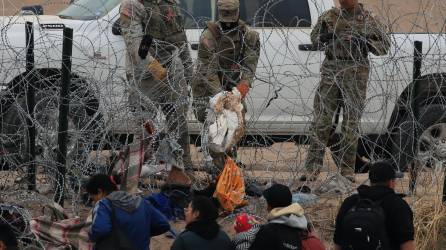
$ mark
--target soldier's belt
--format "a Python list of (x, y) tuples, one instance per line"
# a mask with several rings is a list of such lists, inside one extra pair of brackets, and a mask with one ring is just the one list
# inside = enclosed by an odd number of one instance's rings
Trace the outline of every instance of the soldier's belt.
[(327, 53), (326, 58), (329, 60), (333, 60), (350, 61), (363, 61), (367, 60), (367, 57), (352, 57), (350, 56), (346, 57), (336, 56), (336, 57), (332, 55), (328, 54)]
[(187, 37), (186, 39), (185, 33), (183, 30), (182, 32), (178, 32), (171, 34), (167, 35), (163, 40), (172, 44), (176, 46), (178, 46), (180, 44), (187, 42)]

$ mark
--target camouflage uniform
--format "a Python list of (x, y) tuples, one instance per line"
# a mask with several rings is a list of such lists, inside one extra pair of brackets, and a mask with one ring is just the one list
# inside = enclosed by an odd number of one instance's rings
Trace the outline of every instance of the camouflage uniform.
[[(239, 20), (239, 0), (219, 0), (217, 3), (219, 14), (219, 21), (215, 22), (209, 22), (200, 39), (196, 72), (192, 86), (194, 100), (193, 104), (197, 119), (203, 124), (206, 119), (206, 110), (210, 98), (223, 90), (230, 91), (235, 87), (239, 88), (243, 85), (247, 92), (252, 85), (260, 53), (260, 45), (259, 34), (255, 31), (250, 29), (243, 21)], [(223, 167), (225, 157), (209, 151), (215, 166), (220, 169)], [(231, 23), (235, 26), (228, 29), (222, 28), (225, 23)], [(246, 106), (243, 102), (245, 109), (246, 112)]]
[[(192, 165), (189, 146), (189, 138), (186, 118), (188, 105), (188, 92), (185, 77), (185, 71), (192, 70), (190, 55), (184, 30), (182, 17), (175, 0), (124, 0), (121, 5), (121, 11), (120, 23), (127, 50), (126, 59), (126, 70), (127, 76), (134, 88), (130, 89), (130, 95), (129, 99), (131, 106), (136, 108), (145, 119), (155, 120), (157, 107), (161, 107), (168, 124), (168, 131), (172, 134), (179, 136), (178, 142), (183, 150), (183, 162), (186, 167)], [(161, 81), (157, 80), (147, 72), (147, 65), (152, 60), (158, 60), (168, 71), (168, 79)], [(147, 33), (157, 40), (152, 44), (148, 58), (144, 60), (137, 54), (142, 38)], [(141, 102), (146, 106), (150, 107), (142, 107)]]
[[(326, 57), (321, 67), (321, 80), (314, 99), (314, 115), (311, 129), (312, 139), (305, 165), (307, 170), (317, 176), (323, 164), (323, 158), (326, 145), (332, 132), (332, 121), (338, 107), (342, 107), (343, 112), (341, 150), (342, 150), (341, 174), (345, 176), (352, 176), (354, 172), (357, 148), (359, 122), (365, 105), (367, 85), (369, 74), (369, 66), (368, 52), (378, 55), (385, 55), (390, 47), (390, 39), (381, 23), (380, 24), (360, 3), (355, 9), (350, 11), (338, 8), (334, 8), (325, 12), (319, 17), (318, 21), (311, 34), (312, 43), (316, 46), (325, 45), (325, 53)], [(322, 35), (334, 33), (334, 37), (323, 44), (321, 40)]]

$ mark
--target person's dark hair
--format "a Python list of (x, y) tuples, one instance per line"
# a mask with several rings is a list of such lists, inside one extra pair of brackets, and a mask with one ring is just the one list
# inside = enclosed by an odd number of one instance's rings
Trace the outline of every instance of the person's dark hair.
[(198, 219), (203, 220), (216, 220), (218, 217), (218, 210), (216, 206), (213, 201), (209, 198), (204, 196), (194, 196), (191, 202), (192, 211), (198, 211), (199, 215)]
[(288, 186), (287, 186), (280, 184), (273, 184), (271, 187), (263, 191), (263, 196), (267, 202), (268, 205), (272, 208), (282, 207), (286, 207), (292, 204), (292, 194)]
[(98, 194), (100, 188), (104, 192), (108, 194), (114, 191), (118, 191), (117, 185), (119, 185), (121, 180), (120, 176), (118, 175), (114, 175), (110, 176), (103, 174), (99, 174), (92, 176), (88, 181), (85, 186), (87, 193), (92, 194)]
[(6, 224), (0, 224), (0, 241), (2, 241), (8, 248), (14, 248), (18, 247), (18, 242), (16, 236), (10, 226)]
[(384, 185), (390, 180), (396, 179), (397, 177), (396, 172), (394, 168), (390, 162), (386, 161), (379, 161), (371, 164), (370, 163), (369, 175), (369, 179), (372, 185)]

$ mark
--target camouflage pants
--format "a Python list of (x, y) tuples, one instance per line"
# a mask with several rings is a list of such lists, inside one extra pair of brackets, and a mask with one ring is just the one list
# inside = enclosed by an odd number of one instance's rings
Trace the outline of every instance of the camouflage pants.
[(354, 173), (358, 138), (358, 129), (365, 102), (369, 70), (369, 66), (347, 65), (342, 65), (342, 63), (337, 63), (336, 70), (330, 70), (330, 66), (327, 62), (324, 69), (323, 65), (320, 83), (314, 99), (314, 111), (313, 120), (311, 128), (311, 142), (305, 166), (308, 171), (319, 172), (323, 164), (323, 159), (326, 146), (332, 133), (333, 119), (339, 106), (342, 107), (342, 137), (340, 143), (341, 175), (350, 175)]
[(188, 92), (186, 82), (184, 78), (184, 71), (181, 61), (178, 57), (174, 57), (168, 68), (168, 78), (164, 81), (158, 81), (150, 76), (143, 79), (137, 79), (133, 82), (136, 86), (129, 92), (129, 101), (131, 106), (135, 108), (138, 115), (142, 120), (150, 120), (155, 121), (157, 117), (160, 108), (166, 119), (167, 127), (167, 132), (172, 136), (176, 137), (179, 145), (183, 148), (183, 163), (186, 168), (192, 167), (192, 162), (190, 152), (190, 142), (187, 124), (188, 96)]
[(191, 57), (189, 47), (188, 49), (187, 44), (183, 44), (179, 47), (180, 49), (180, 51), (179, 56), (182, 62), (184, 70), (184, 76), (188, 85), (192, 81), (193, 75), (193, 61)]

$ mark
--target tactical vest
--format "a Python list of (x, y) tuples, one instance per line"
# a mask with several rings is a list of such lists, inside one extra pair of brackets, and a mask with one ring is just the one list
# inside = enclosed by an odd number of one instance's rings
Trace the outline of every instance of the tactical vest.
[(186, 38), (184, 30), (184, 22), (178, 5), (176, 0), (143, 0), (143, 3), (146, 9), (147, 15), (147, 21), (145, 24), (145, 29), (147, 29), (149, 34), (156, 39), (166, 41), (175, 44), (186, 41)]
[(218, 58), (218, 74), (221, 84), (224, 89), (228, 90), (237, 85), (241, 78), (241, 61), (243, 60), (246, 45), (244, 40), (247, 27), (243, 21), (239, 21), (239, 28), (224, 34), (216, 22), (208, 22), (207, 27), (214, 37), (216, 42), (216, 55)]
[[(341, 10), (337, 8), (332, 10), (333, 12), (329, 20), (326, 20), (328, 31), (336, 34), (338, 38), (341, 38), (348, 35), (366, 38), (367, 33), (367, 29), (366, 25), (369, 12), (365, 10), (360, 6), (360, 12), (353, 15), (346, 13), (345, 10)], [(328, 58), (334, 58), (348, 60), (368, 60), (368, 51), (366, 47), (359, 47), (355, 44), (341, 39), (336, 39), (327, 46), (326, 54)]]

